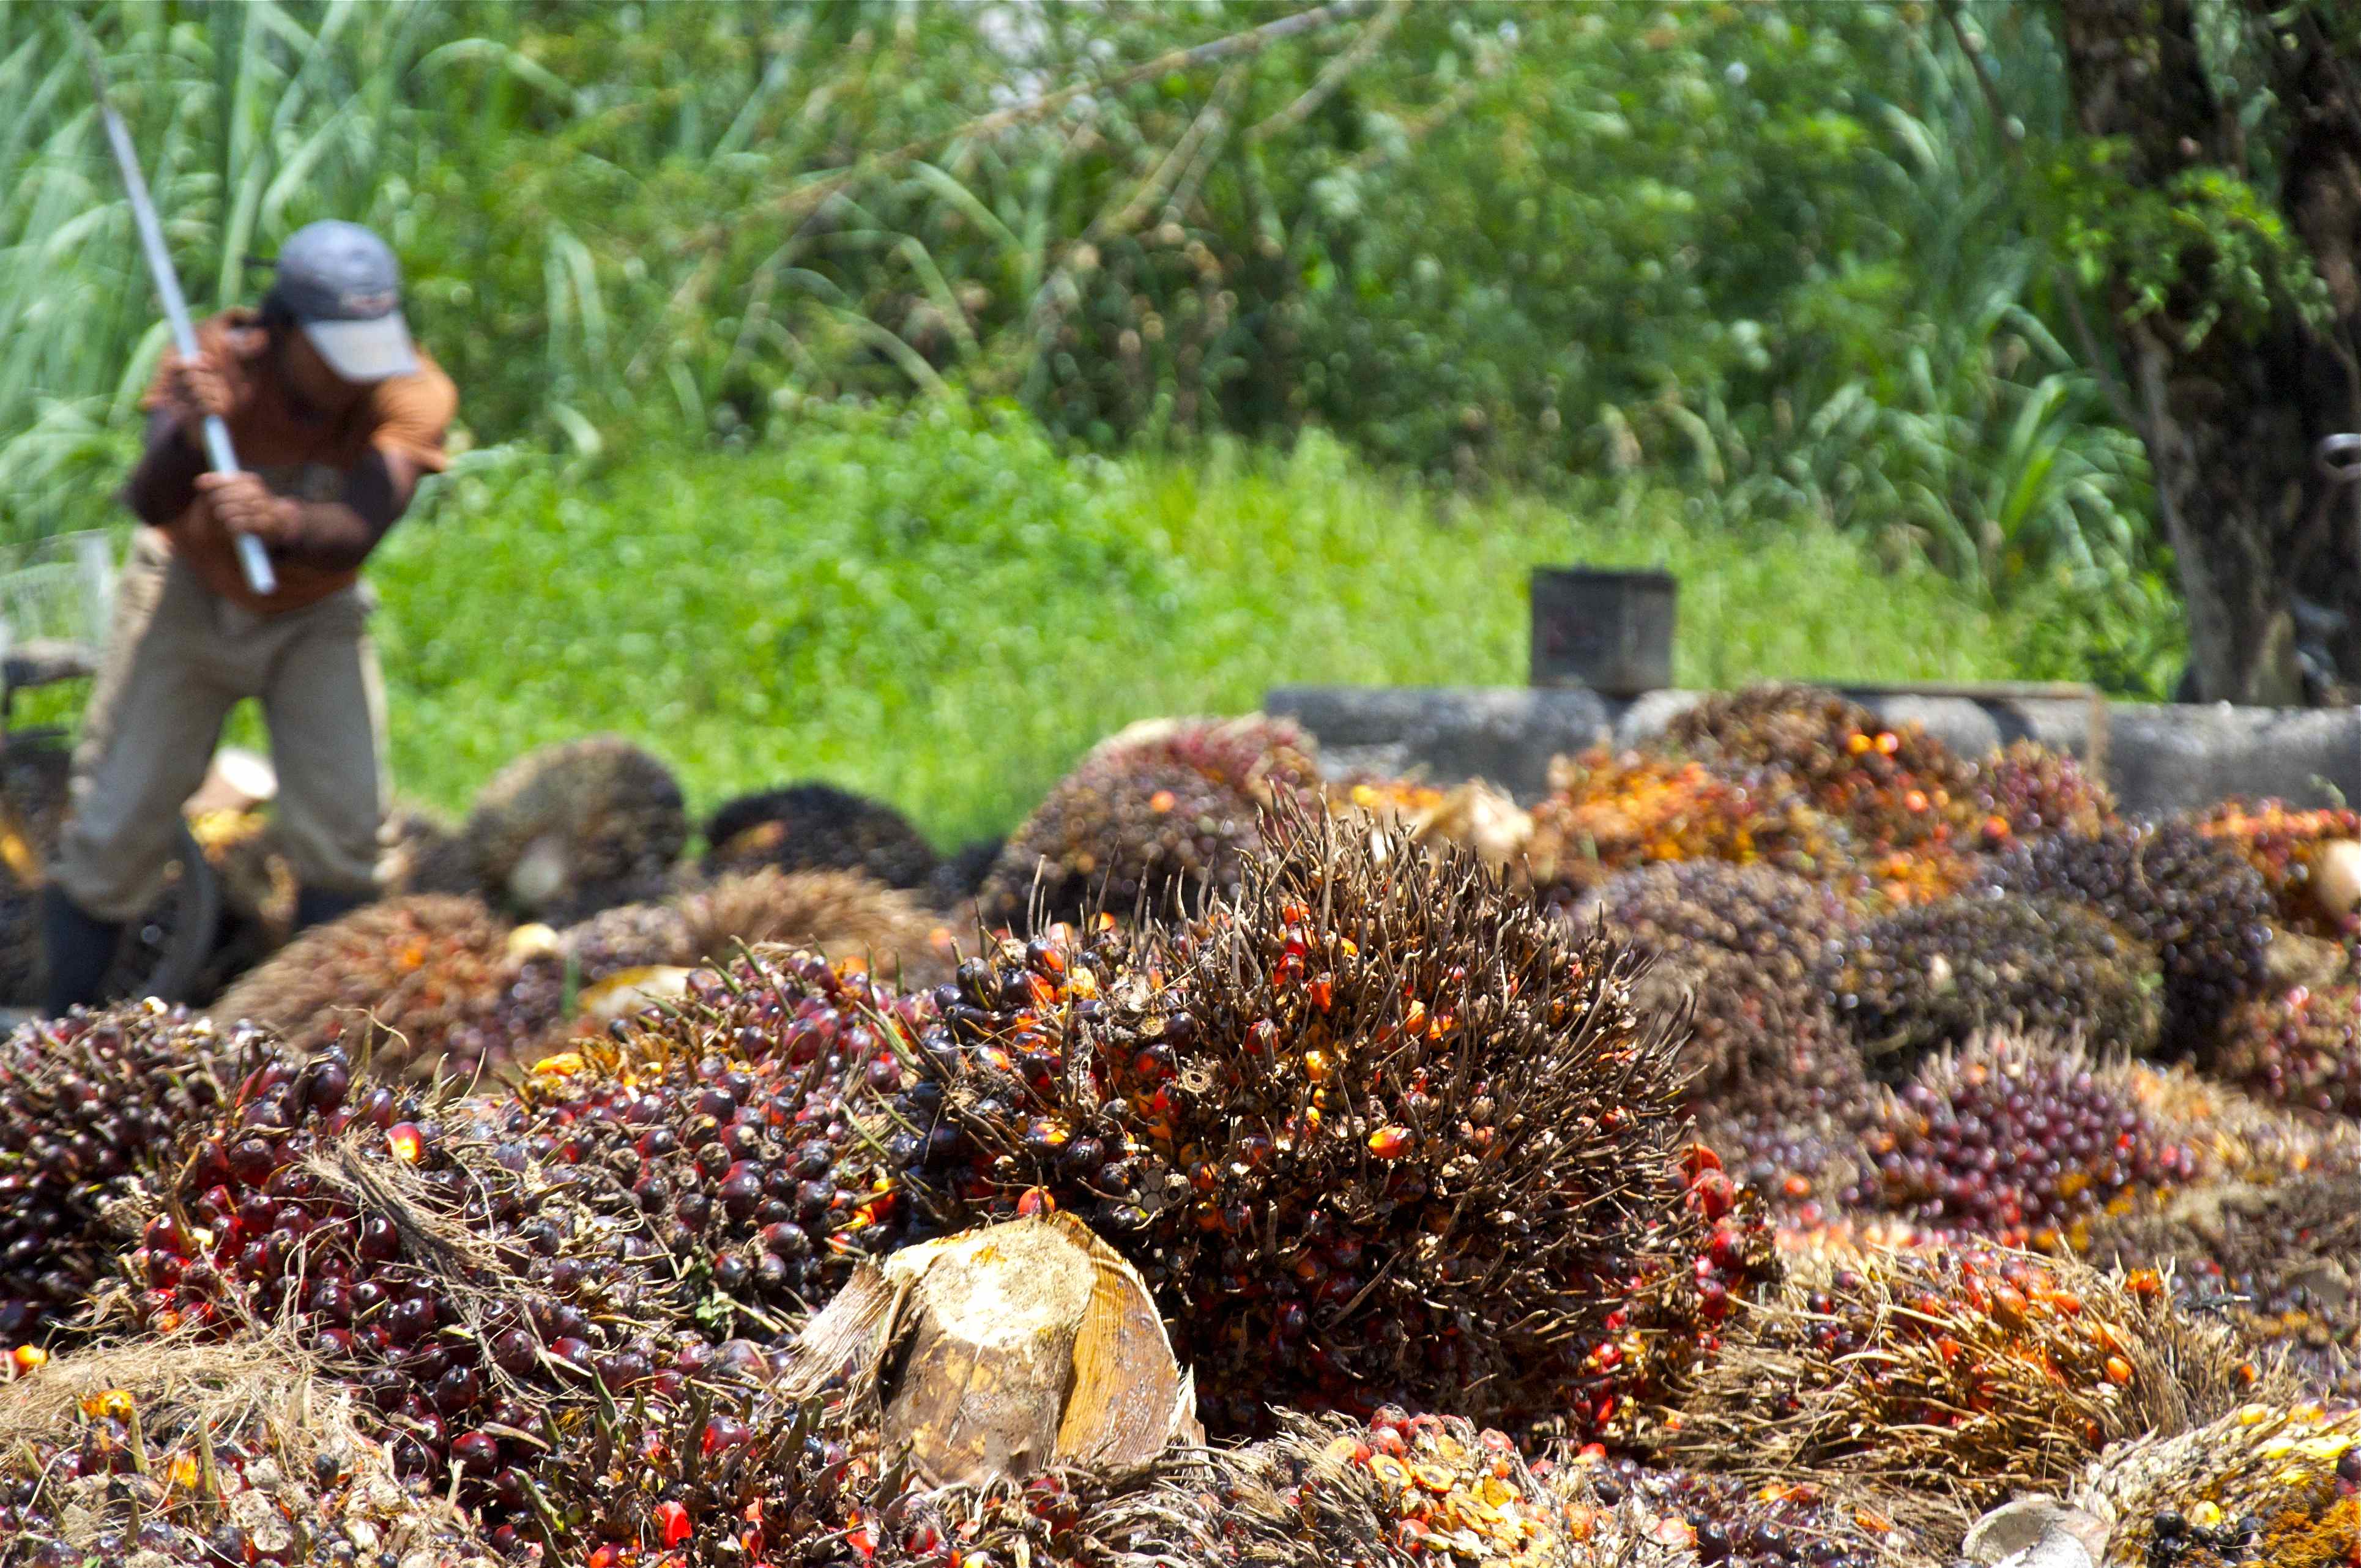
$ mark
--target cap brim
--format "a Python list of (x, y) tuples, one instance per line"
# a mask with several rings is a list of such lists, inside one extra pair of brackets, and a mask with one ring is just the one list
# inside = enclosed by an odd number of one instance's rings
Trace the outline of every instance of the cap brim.
[(306, 337), (332, 370), (346, 382), (370, 383), (415, 371), (419, 363), (402, 313), (398, 310), (383, 316), (364, 320), (318, 320), (302, 323)]

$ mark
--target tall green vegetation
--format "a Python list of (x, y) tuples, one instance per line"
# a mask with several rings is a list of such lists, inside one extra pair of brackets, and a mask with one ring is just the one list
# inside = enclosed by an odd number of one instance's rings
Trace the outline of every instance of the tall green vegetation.
[[(654, 438), (746, 446), (796, 427), (815, 397), (1013, 399), (1061, 441), (1100, 450), (1328, 431), (1378, 461), (1461, 488), (1512, 482), (1589, 509), (1678, 488), (1699, 499), (1703, 527), (1845, 530), (1889, 562), (1922, 558), (2006, 605), (2072, 605), (2076, 631), (2021, 653), (2023, 670), (2155, 691), (2177, 657), (2137, 447), (2109, 418), (1967, 59), (1931, 13), (1912, 6), (1378, 4), (1307, 15), (1254, 4), (516, 5), (473, 0), (217, 5), (105, 0), (90, 9), (199, 301), (249, 294), (239, 258), (320, 214), (357, 216), (388, 231), (411, 268), (416, 323), (460, 379), (473, 435), (598, 462)], [(58, 15), (19, 4), (0, 9), (0, 88), (16, 106), (0, 159), (0, 340), (15, 374), (0, 389), (0, 501), (18, 531), (90, 517), (157, 340), (145, 286)], [(1992, 5), (1984, 60), (2015, 114), (2036, 123), (2061, 114), (2056, 47), (2025, 8)]]

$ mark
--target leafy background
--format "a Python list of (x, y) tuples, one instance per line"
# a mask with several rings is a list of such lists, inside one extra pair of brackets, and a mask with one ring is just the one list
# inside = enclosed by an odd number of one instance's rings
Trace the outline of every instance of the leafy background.
[[(1249, 4), (581, 5), (431, 0), (206, 5), (104, 0), (88, 17), (199, 307), (251, 298), (280, 237), (324, 214), (371, 222), (405, 258), (414, 327), (461, 383), (468, 452), (379, 558), (401, 778), (447, 805), (530, 740), (620, 727), (674, 756), (701, 797), (811, 773), (894, 797), (947, 836), (1003, 828), (1090, 739), (1145, 712), (1246, 707), (1279, 680), (1521, 680), (1525, 571), (1544, 561), (1653, 562), (1684, 577), (1680, 678), (1986, 676), (2091, 679), (2125, 695), (2161, 696), (2179, 671), (2182, 635), (2136, 442), (2114, 416), (2056, 203), (2026, 169), (2064, 133), (2060, 64), (2037, 7), (1969, 5), (1958, 29), (1917, 5), (1372, 4), (1341, 14)], [(104, 522), (161, 333), (61, 6), (0, 11), (0, 529), (17, 538)]]

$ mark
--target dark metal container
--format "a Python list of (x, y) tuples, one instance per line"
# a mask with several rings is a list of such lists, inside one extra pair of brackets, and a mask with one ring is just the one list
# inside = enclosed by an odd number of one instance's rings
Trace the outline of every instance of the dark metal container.
[(1532, 626), (1531, 684), (1536, 686), (1585, 686), (1611, 696), (1628, 697), (1672, 685), (1672, 654), (1677, 584), (1669, 573), (1543, 567), (1533, 570), (1531, 584)]

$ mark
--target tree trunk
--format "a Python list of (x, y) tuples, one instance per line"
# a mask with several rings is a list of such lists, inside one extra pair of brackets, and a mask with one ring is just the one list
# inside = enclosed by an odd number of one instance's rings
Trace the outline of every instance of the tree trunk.
[[(2330, 37), (2329, 5), (2300, 5), (2278, 27), (2259, 3), (2247, 6), (2247, 43), (2276, 101), (2275, 113), (2251, 130), (2207, 76), (2191, 0), (2060, 0), (2069, 77), (2081, 131), (2120, 145), (2128, 179), (2151, 191), (2201, 166), (2253, 180), (2257, 161), (2270, 169), (2272, 200), (2327, 288), (2331, 320), (2308, 319), (2290, 291), (2274, 299), (2268, 319), (2224, 321), (2191, 345), (2190, 329), (2213, 289), (2210, 258), (2194, 254), (2160, 309), (2134, 317), (2126, 280), (2113, 280), (2116, 330), (2155, 477), (2158, 512), (2176, 555), (2189, 616), (2193, 684), (2201, 699), (2293, 704), (2307, 694), (2300, 645), (2332, 660), (2348, 686), (2361, 683), (2361, 496), (2329, 497), (2313, 453), (2322, 436), (2361, 428), (2361, 366), (2355, 352), (2361, 311), (2361, 61)], [(2272, 137), (2268, 159), (2254, 159), (2248, 137)]]

